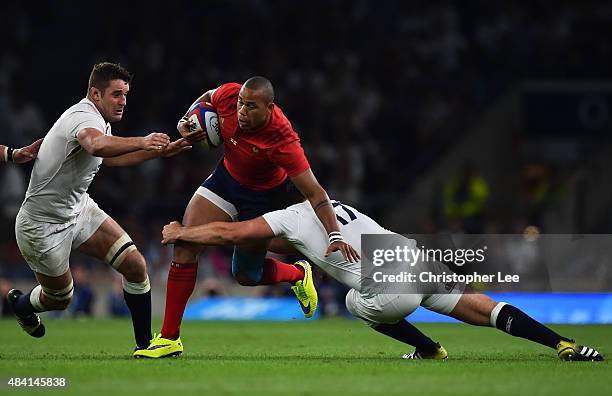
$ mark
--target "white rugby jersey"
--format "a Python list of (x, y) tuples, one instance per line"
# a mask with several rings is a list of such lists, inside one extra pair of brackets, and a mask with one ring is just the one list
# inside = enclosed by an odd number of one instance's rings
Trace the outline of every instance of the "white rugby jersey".
[(36, 220), (52, 223), (61, 223), (68, 222), (75, 218), (81, 211), (86, 202), (86, 192), (104, 159), (93, 156), (81, 147), (77, 138), (77, 132), (87, 128), (93, 128), (111, 136), (111, 127), (91, 101), (85, 98), (78, 103), (66, 110), (55, 123), (46, 135), (36, 158), (22, 208), (30, 217)]
[[(340, 282), (353, 289), (360, 290), (361, 262), (352, 263), (345, 260), (341, 252), (335, 252), (325, 258), (325, 253), (329, 243), (327, 233), (308, 201), (305, 201), (282, 210), (275, 211), (264, 214), (263, 218), (268, 223), (275, 235), (288, 241), (299, 251), (308, 258), (316, 265)], [(362, 257), (361, 244), (361, 234), (395, 234), (381, 226), (368, 216), (347, 205), (332, 201), (342, 236)]]

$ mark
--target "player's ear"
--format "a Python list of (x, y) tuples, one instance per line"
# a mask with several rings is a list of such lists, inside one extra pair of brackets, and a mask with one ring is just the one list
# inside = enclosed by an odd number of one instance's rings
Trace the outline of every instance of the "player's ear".
[(99, 89), (93, 86), (89, 88), (89, 96), (95, 101), (99, 101), (101, 98), (101, 93)]
[(268, 111), (272, 112), (274, 107), (274, 102), (270, 102), (267, 106)]

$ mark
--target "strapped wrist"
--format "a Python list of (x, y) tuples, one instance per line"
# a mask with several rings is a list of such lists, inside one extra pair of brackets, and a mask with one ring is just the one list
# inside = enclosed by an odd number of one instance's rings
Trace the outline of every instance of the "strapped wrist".
[(329, 245), (330, 244), (337, 241), (344, 241), (344, 239), (342, 235), (339, 231), (333, 231), (328, 234), (329, 241)]

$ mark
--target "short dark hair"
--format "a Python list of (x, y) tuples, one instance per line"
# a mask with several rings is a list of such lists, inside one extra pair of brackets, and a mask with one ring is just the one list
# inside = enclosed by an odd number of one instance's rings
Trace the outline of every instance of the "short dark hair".
[(132, 76), (127, 69), (118, 64), (107, 62), (102, 62), (94, 65), (89, 78), (88, 89), (94, 87), (103, 92), (110, 84), (110, 81), (118, 79), (122, 80), (129, 84), (132, 80)]
[(274, 89), (271, 83), (267, 78), (260, 76), (255, 76), (248, 79), (244, 84), (245, 87), (253, 90), (262, 91), (268, 103), (274, 102)]

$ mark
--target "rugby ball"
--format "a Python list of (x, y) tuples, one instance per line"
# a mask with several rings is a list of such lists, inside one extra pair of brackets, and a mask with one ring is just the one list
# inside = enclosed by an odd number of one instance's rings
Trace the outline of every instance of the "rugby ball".
[(205, 102), (203, 103), (197, 103), (190, 108), (187, 115), (187, 119), (193, 124), (192, 131), (201, 130), (205, 132), (206, 136), (201, 143), (206, 148), (213, 148), (222, 145), (223, 141), (217, 113), (210, 103)]

